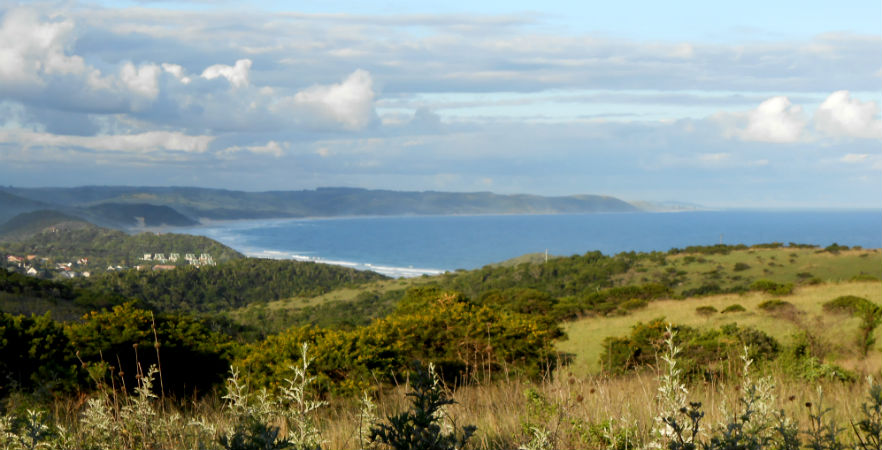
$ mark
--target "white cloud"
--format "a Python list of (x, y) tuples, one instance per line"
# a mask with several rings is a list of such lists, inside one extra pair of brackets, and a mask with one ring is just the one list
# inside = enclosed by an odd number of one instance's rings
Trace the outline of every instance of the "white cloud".
[[(306, 121), (318, 125), (329, 120), (350, 130), (355, 130), (365, 128), (374, 116), (374, 100), (375, 96), (372, 77), (367, 71), (359, 69), (348, 76), (343, 82), (327, 86), (319, 85), (311, 87), (299, 92), (286, 102), (290, 106), (300, 111)], [(314, 113), (318, 117), (310, 117)]]
[(158, 79), (160, 68), (154, 64), (144, 64), (137, 68), (131, 63), (125, 63), (121, 69), (120, 73), (120, 77), (123, 83), (131, 92), (135, 93), (144, 98), (152, 100), (156, 98), (159, 92)]
[(879, 109), (876, 103), (871, 101), (865, 102), (851, 98), (849, 91), (841, 90), (833, 93), (822, 103), (816, 112), (814, 118), (815, 128), (819, 131), (832, 136), (841, 137), (878, 139), (882, 138), (882, 122), (878, 118)]
[(284, 155), (286, 149), (290, 147), (290, 142), (284, 142), (280, 143), (275, 141), (270, 141), (263, 145), (243, 146), (232, 146), (227, 148), (220, 152), (222, 154), (231, 154), (245, 151), (256, 154), (265, 154), (280, 157)]
[(154, 131), (135, 134), (84, 136), (61, 135), (21, 130), (0, 130), (0, 143), (17, 145), (27, 148), (80, 148), (105, 152), (149, 153), (153, 152), (170, 151), (192, 153), (202, 153), (207, 150), (214, 137), (205, 135), (193, 136), (178, 132)]
[(166, 63), (162, 63), (161, 66), (165, 72), (169, 73), (179, 80), (184, 84), (188, 84), (192, 81), (190, 77), (185, 75), (183, 67), (179, 65), (175, 64)]
[(865, 161), (869, 158), (870, 154), (861, 154), (849, 153), (840, 158), (840, 162), (851, 163), (860, 163)]
[(747, 113), (747, 125), (740, 133), (741, 140), (780, 143), (788, 143), (797, 142), (805, 138), (804, 132), (807, 123), (801, 106), (791, 104), (788, 98), (783, 96), (777, 96), (764, 101), (755, 109)]
[(21, 8), (7, 11), (0, 26), (0, 83), (12, 88), (43, 85), (42, 76), (49, 74), (67, 75), (72, 74), (82, 74), (85, 70), (84, 60), (78, 56), (68, 56), (65, 51), (71, 42), (71, 36), (74, 25), (70, 20), (43, 22), (33, 10)]
[(219, 64), (213, 65), (205, 69), (201, 76), (206, 79), (214, 79), (220, 77), (226, 78), (235, 88), (244, 87), (249, 85), (249, 71), (253, 62), (249, 59), (241, 59), (236, 61), (234, 66)]

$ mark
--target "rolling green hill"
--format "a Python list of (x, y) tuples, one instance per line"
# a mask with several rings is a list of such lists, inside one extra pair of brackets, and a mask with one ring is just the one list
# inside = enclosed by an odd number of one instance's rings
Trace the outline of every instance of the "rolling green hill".
[(57, 225), (66, 223), (70, 226), (78, 223), (85, 227), (88, 223), (76, 217), (53, 210), (38, 210), (30, 212), (19, 214), (0, 226), (0, 241), (14, 241), (21, 240), (39, 233), (48, 228)]
[[(102, 272), (109, 266), (133, 267), (140, 264), (150, 268), (156, 264), (188, 264), (183, 256), (190, 254), (197, 256), (207, 254), (217, 263), (244, 257), (236, 251), (207, 237), (179, 234), (146, 232), (134, 234), (100, 227), (53, 212), (34, 213), (12, 222), (8, 233), (0, 239), (0, 254), (22, 257), (29, 255), (34, 257), (28, 264), (37, 267), (45, 272), (57, 269), (57, 264), (64, 264), (85, 258), (89, 261), (76, 267), (77, 272), (88, 271), (92, 273)], [(180, 256), (177, 262), (142, 260), (145, 254), (155, 255), (160, 253), (167, 256), (176, 253)], [(5, 257), (1, 264), (7, 264)]]
[(487, 192), (459, 193), (426, 191), (422, 192), (406, 192), (349, 188), (320, 188), (316, 190), (249, 192), (183, 187), (109, 187), (91, 186), (74, 188), (5, 188), (9, 193), (37, 201), (60, 206), (86, 208), (106, 204), (146, 204), (169, 207), (191, 218), (232, 219), (287, 217), (365, 215), (409, 215), (531, 213), (631, 212), (640, 210), (627, 202), (611, 197), (594, 195), (578, 195), (562, 197), (546, 197), (531, 195), (500, 195)]
[(45, 209), (47, 206), (45, 203), (9, 193), (0, 189), (0, 225), (19, 214), (41, 209)]
[[(337, 290), (315, 297), (296, 297), (252, 305), (229, 312), (233, 319), (245, 324), (264, 324), (278, 331), (292, 325), (358, 323), (361, 316), (367, 322), (379, 312), (390, 311), (408, 289), (433, 287), (445, 291), (458, 291), (477, 301), (503, 303), (516, 310), (553, 315), (558, 319), (625, 314), (657, 299), (708, 296), (727, 292), (740, 293), (758, 292), (769, 286), (779, 286), (783, 289), (852, 280), (882, 280), (882, 249), (827, 250), (808, 246), (760, 246), (715, 246), (648, 253), (625, 253), (609, 256), (594, 252), (566, 257), (554, 257), (545, 262), (544, 255), (535, 254), (470, 271), (461, 271), (430, 277), (369, 283), (357, 289)], [(351, 315), (346, 312), (362, 310), (367, 304), (373, 309), (371, 314)]]

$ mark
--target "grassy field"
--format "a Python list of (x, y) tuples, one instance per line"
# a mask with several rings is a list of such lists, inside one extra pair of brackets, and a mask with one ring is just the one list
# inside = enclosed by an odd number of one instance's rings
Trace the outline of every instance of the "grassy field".
[[(687, 325), (699, 328), (710, 328), (733, 322), (741, 326), (753, 326), (776, 338), (783, 344), (787, 344), (791, 336), (802, 327), (812, 327), (829, 345), (829, 358), (844, 367), (878, 372), (880, 365), (879, 351), (875, 352), (865, 360), (858, 360), (854, 343), (857, 333), (858, 319), (842, 315), (825, 313), (822, 309), (823, 303), (842, 295), (853, 295), (866, 298), (876, 303), (882, 303), (882, 281), (832, 283), (798, 287), (792, 295), (781, 297), (759, 292), (720, 295), (679, 300), (667, 300), (652, 302), (645, 308), (637, 310), (627, 316), (586, 318), (563, 325), (569, 339), (558, 344), (559, 351), (575, 354), (575, 360), (569, 370), (582, 375), (597, 373), (601, 368), (600, 356), (603, 350), (604, 338), (628, 335), (632, 326), (638, 322), (647, 322), (661, 316), (672, 323)], [(777, 298), (793, 303), (796, 312), (783, 314), (764, 311), (757, 307), (762, 302)], [(702, 306), (712, 306), (719, 312), (734, 304), (739, 304), (745, 308), (744, 312), (718, 313), (707, 316), (696, 313), (696, 308)], [(882, 341), (882, 331), (876, 329), (877, 336)]]
[(697, 288), (706, 284), (717, 284), (723, 289), (746, 284), (751, 280), (766, 279), (783, 283), (806, 284), (814, 278), (828, 282), (847, 281), (859, 273), (882, 278), (882, 249), (855, 249), (831, 252), (813, 248), (783, 248), (754, 248), (732, 251), (725, 254), (683, 254), (667, 255), (662, 263), (656, 260), (642, 260), (626, 273), (615, 278), (616, 285), (626, 285), (653, 282), (675, 282), (677, 292)]

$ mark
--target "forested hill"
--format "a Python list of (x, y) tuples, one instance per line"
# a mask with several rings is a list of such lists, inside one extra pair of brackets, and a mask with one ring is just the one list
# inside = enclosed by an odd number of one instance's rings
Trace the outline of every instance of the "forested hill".
[(120, 271), (89, 278), (77, 278), (75, 286), (89, 291), (135, 299), (155, 310), (185, 312), (217, 312), (246, 305), (252, 302), (264, 302), (293, 297), (310, 297), (322, 294), (341, 287), (358, 285), (387, 278), (380, 274), (318, 263), (252, 258), (244, 258), (213, 266), (197, 268), (183, 267), (167, 271)]
[[(140, 264), (152, 264), (156, 261), (142, 261), (145, 254), (180, 254), (209, 255), (215, 263), (243, 257), (240, 253), (218, 242), (205, 237), (181, 234), (144, 232), (132, 235), (120, 231), (100, 227), (56, 213), (46, 212), (42, 213), (31, 213), (19, 223), (14, 219), (7, 225), (15, 225), (4, 229), (8, 232), (0, 237), (0, 254), (23, 257), (27, 255), (37, 256), (31, 264), (46, 263), (45, 259), (54, 264), (71, 262), (85, 257), (91, 270), (102, 270), (108, 265), (134, 266)], [(185, 263), (182, 258), (178, 263)]]
[(532, 195), (501, 195), (488, 192), (460, 193), (427, 191), (423, 192), (408, 192), (351, 188), (321, 188), (314, 190), (291, 191), (249, 192), (183, 187), (115, 187), (94, 186), (73, 188), (1, 188), (9, 194), (62, 208), (87, 208), (105, 204), (138, 204), (170, 207), (188, 218), (231, 219), (285, 217), (368, 215), (411, 215), (541, 213), (545, 214), (562, 213), (623, 212), (640, 211), (637, 207), (613, 197), (596, 195), (579, 195), (556, 197), (547, 197)]
[(131, 301), (142, 307), (161, 312), (200, 313), (215, 313), (249, 304), (293, 297), (310, 297), (344, 287), (351, 287), (387, 278), (379, 274), (335, 266), (306, 262), (242, 258), (213, 266), (197, 267), (187, 266), (165, 271), (137, 270), (115, 271), (87, 278), (81, 277), (60, 282), (34, 278), (0, 269), (0, 311), (25, 314), (51, 312), (55, 318), (71, 319), (87, 311)]

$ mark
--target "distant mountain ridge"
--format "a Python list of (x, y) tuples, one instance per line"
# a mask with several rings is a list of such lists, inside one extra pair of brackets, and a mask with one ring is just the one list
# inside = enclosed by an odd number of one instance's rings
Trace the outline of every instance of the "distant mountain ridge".
[(460, 193), (431, 191), (398, 191), (335, 187), (296, 191), (247, 192), (204, 188), (178, 187), (85, 186), (72, 188), (0, 188), (0, 193), (34, 203), (33, 209), (54, 209), (107, 226), (132, 227), (138, 224), (149, 226), (169, 225), (178, 226), (192, 225), (196, 219), (230, 220), (237, 219), (379, 215), (517, 214), (595, 213), (602, 212), (638, 212), (640, 208), (614, 197), (595, 195), (579, 195), (552, 197), (522, 194), (506, 195), (487, 192)]

